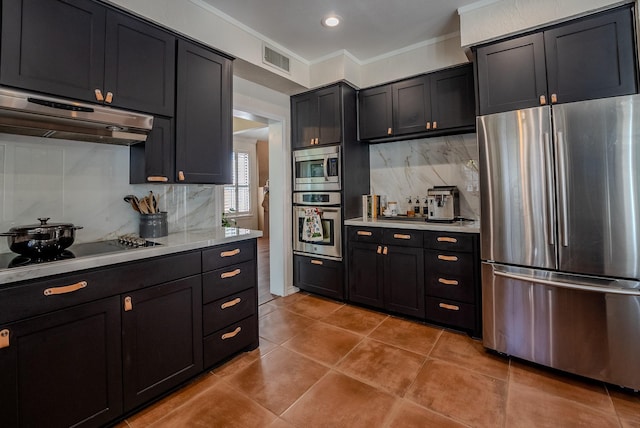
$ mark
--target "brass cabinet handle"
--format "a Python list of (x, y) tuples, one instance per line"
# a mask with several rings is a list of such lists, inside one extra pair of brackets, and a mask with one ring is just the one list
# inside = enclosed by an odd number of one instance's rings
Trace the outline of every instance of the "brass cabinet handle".
[(168, 177), (162, 176), (148, 176), (147, 179), (148, 182), (166, 182), (168, 181)]
[(440, 242), (457, 243), (457, 239), (452, 237), (439, 237), (438, 236), (437, 241)]
[(316, 265), (323, 265), (323, 261), (319, 260), (314, 260), (316, 259), (312, 260), (311, 259), (310, 263)]
[(545, 95), (540, 95), (539, 99), (540, 105), (545, 105), (547, 104), (546, 97)]
[(126, 296), (124, 300), (124, 311), (130, 311), (133, 309), (132, 306), (132, 299), (130, 296)]
[(454, 262), (458, 261), (458, 257), (456, 256), (450, 256), (442, 255), (438, 255), (438, 259), (440, 260)]
[(234, 337), (241, 332), (241, 327), (237, 327), (233, 332), (229, 332), (224, 334), (222, 334), (221, 339), (224, 340), (229, 339)]
[(387, 134), (390, 135), (392, 135), (392, 128), (388, 128)]
[(227, 308), (232, 307), (236, 305), (242, 301), (242, 299), (238, 297), (230, 301), (221, 304), (221, 309), (223, 309), (223, 310)]
[(382, 252), (382, 248), (383, 247), (379, 246), (378, 245), (376, 253), (379, 254), (383, 253)]
[(111, 104), (113, 100), (113, 93), (111, 92), (107, 92), (105, 99), (105, 103)]
[(445, 309), (455, 311), (459, 311), (461, 307), (454, 305), (442, 303), (439, 303), (439, 307)]
[(184, 181), (185, 179), (185, 175), (183, 171), (179, 171), (178, 174), (178, 180), (180, 181)]
[(229, 257), (234, 256), (238, 254), (240, 254), (241, 250), (238, 248), (236, 248), (236, 249), (228, 251), (225, 251), (220, 253), (220, 257)]
[(387, 255), (388, 253), (388, 247), (386, 246), (384, 246), (383, 253), (383, 255)]
[(437, 127), (437, 123), (435, 120), (433, 123), (433, 129), (436, 129)]
[(357, 235), (362, 236), (372, 236), (372, 232), (368, 231), (358, 230), (357, 233)]
[(100, 89), (95, 89), (94, 91), (96, 99), (96, 100), (101, 102), (104, 101), (104, 98)]
[(411, 239), (411, 235), (405, 234), (395, 234), (394, 233), (393, 238), (398, 239), (409, 240)]
[(88, 285), (87, 281), (81, 281), (74, 284), (58, 287), (49, 288), (44, 290), (44, 295), (47, 296), (63, 294), (74, 292), (81, 289), (86, 287)]
[(460, 284), (459, 283), (457, 280), (450, 280), (442, 278), (438, 278), (438, 282), (445, 285), (452, 285), (456, 286)]
[(10, 345), (10, 333), (8, 329), (4, 329), (0, 331), (0, 349), (9, 347)]
[(427, 122), (426, 127), (427, 130), (430, 130), (431, 128), (431, 122)]
[(241, 272), (241, 268), (240, 270), (239, 268), (229, 272), (225, 272), (220, 275), (221, 279), (225, 279), (234, 277), (240, 274)]
[(552, 94), (551, 95), (551, 103), (554, 104), (558, 102), (557, 96), (558, 95), (554, 93)]

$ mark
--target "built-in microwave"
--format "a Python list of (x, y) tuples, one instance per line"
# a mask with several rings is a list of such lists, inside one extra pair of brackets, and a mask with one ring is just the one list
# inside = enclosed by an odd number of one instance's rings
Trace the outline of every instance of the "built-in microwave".
[(298, 150), (293, 152), (293, 173), (294, 181), (293, 185), (294, 191), (333, 190), (331, 191), (341, 190), (341, 183), (340, 150), (340, 146), (331, 146), (327, 147), (321, 147)]

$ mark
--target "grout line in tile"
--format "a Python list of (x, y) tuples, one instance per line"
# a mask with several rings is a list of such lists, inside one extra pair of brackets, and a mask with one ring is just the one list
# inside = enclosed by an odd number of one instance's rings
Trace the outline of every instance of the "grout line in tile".
[(294, 425), (293, 423), (283, 417), (283, 415), (299, 402), (304, 397), (320, 382), (328, 376), (332, 371), (332, 369), (329, 369), (324, 375), (319, 378), (316, 382), (309, 386), (306, 391), (305, 391), (288, 407), (279, 415), (277, 416), (284, 420), (288, 423), (292, 425)]

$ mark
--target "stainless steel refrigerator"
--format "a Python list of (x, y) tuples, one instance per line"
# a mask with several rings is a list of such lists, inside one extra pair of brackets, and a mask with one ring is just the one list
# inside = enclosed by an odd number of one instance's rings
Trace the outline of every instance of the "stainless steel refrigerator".
[(635, 389), (640, 387), (640, 96), (634, 95), (526, 109), (477, 117), (477, 129), (480, 155), (482, 288), (483, 310), (483, 345), (490, 349), (555, 368)]

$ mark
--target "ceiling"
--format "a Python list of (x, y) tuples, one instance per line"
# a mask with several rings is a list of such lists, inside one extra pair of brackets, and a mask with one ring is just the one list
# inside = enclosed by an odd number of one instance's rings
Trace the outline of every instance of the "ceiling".
[[(270, 0), (203, 0), (217, 10), (250, 28), (305, 60), (311, 63), (339, 51), (345, 50), (364, 63), (382, 55), (422, 42), (454, 34), (459, 31), (458, 8), (474, 3), (479, 0)], [(342, 22), (338, 28), (326, 28), (321, 25), (321, 19), (330, 12), (341, 16)]]

